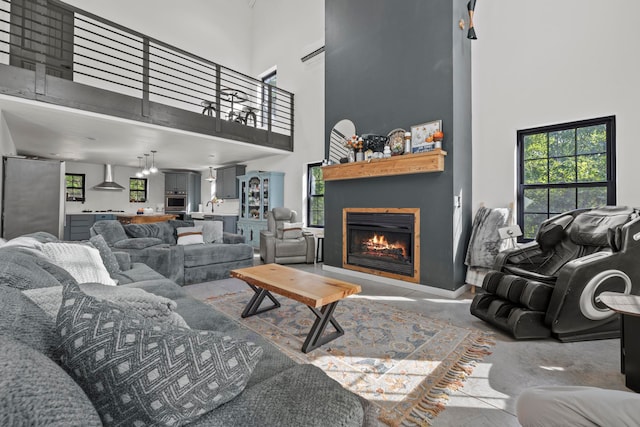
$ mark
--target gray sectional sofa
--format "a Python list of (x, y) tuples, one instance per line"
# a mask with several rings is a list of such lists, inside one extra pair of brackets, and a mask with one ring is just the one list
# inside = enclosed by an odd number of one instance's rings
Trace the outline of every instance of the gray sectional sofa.
[(245, 242), (244, 236), (225, 232), (222, 236), (223, 242), (188, 245), (177, 245), (176, 228), (195, 226), (193, 221), (172, 221), (147, 224), (131, 224), (123, 225), (116, 220), (102, 220), (94, 223), (90, 230), (92, 237), (100, 233), (112, 250), (127, 252), (133, 261), (145, 263), (159, 273), (181, 285), (185, 285), (228, 278), (231, 269), (253, 266), (253, 248)]
[[(42, 245), (62, 243), (48, 233), (35, 233), (27, 236), (25, 245), (0, 245), (0, 384), (0, 425), (70, 426), (119, 425), (106, 411), (118, 409), (121, 425), (260, 426), (359, 426), (376, 424), (375, 415), (370, 403), (347, 390), (315, 366), (296, 363), (263, 338), (204, 303), (189, 297), (180, 286), (142, 263), (132, 262), (127, 253), (111, 252), (106, 245), (96, 245), (111, 277), (118, 280), (118, 286), (78, 284), (69, 271), (43, 254)], [(179, 338), (163, 339), (164, 345), (185, 336), (195, 338), (198, 345), (206, 345), (206, 340), (228, 341), (249, 350), (232, 359), (235, 365), (243, 361), (254, 366), (241, 382), (232, 384), (236, 394), (219, 406), (210, 399), (193, 400), (210, 409), (194, 411), (191, 401), (174, 410), (191, 414), (182, 418), (166, 418), (167, 422), (136, 420), (135, 410), (152, 417), (152, 410), (170, 410), (154, 398), (147, 398), (146, 391), (135, 397), (118, 389), (117, 384), (106, 389), (102, 382), (85, 384), (70, 352), (75, 348), (82, 350), (95, 335), (103, 342), (100, 332), (113, 325), (113, 319), (103, 316), (113, 316), (129, 326), (141, 325), (161, 334), (178, 334)], [(123, 299), (131, 305), (119, 305), (109, 295), (137, 291), (134, 299), (138, 302), (141, 293), (160, 300), (160, 306), (183, 320), (191, 329), (161, 323), (157, 318), (165, 315), (154, 308), (155, 318), (136, 306), (129, 295)], [(160, 369), (161, 364), (149, 363), (143, 366), (144, 381), (157, 379), (159, 368), (163, 378), (175, 375), (171, 364)], [(128, 374), (134, 365), (134, 359), (121, 358), (113, 367), (118, 372)], [(57, 293), (59, 303), (47, 307), (32, 295)], [(117, 334), (119, 345), (137, 341), (139, 331)], [(104, 348), (87, 356), (92, 363), (104, 359)], [(90, 310), (98, 310), (99, 316), (83, 312), (80, 301), (89, 301)], [(176, 363), (184, 352), (184, 345), (170, 352)], [(99, 298), (90, 292), (91, 287), (109, 289)], [(99, 328), (85, 325), (98, 319), (109, 320)], [(192, 395), (180, 396), (182, 384), (170, 391), (182, 400)], [(200, 365), (197, 375), (188, 378), (199, 379), (208, 372)], [(204, 361), (208, 351), (197, 353), (196, 359)], [(87, 334), (71, 338), (69, 330)], [(94, 393), (93, 386), (100, 387), (100, 393)], [(177, 377), (184, 382), (187, 375)]]

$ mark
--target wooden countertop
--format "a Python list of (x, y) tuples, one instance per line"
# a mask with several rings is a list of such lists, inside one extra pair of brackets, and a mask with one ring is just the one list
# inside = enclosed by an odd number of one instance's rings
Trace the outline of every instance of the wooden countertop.
[(116, 215), (116, 219), (124, 224), (135, 223), (139, 224), (142, 223), (149, 223), (162, 222), (171, 220), (176, 219), (177, 215), (171, 214), (156, 213), (144, 214), (138, 214), (120, 213)]

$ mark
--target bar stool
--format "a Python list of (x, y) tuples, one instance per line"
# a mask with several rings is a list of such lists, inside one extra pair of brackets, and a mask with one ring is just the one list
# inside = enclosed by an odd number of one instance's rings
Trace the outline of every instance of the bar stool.
[(324, 235), (322, 234), (317, 234), (316, 237), (317, 241), (316, 254), (316, 262), (323, 262), (324, 258)]

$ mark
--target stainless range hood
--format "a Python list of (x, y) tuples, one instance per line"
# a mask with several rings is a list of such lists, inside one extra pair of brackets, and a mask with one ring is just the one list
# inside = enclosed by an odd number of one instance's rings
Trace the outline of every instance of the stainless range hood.
[(126, 188), (118, 184), (113, 181), (112, 170), (112, 166), (109, 164), (105, 164), (105, 181), (93, 187), (94, 189), (99, 190), (110, 190), (121, 191)]

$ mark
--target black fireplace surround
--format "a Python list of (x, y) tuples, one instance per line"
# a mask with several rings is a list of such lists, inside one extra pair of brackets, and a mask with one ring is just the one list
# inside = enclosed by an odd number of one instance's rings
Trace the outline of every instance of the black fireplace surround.
[(346, 223), (346, 264), (388, 272), (410, 277), (414, 276), (414, 267), (415, 219), (413, 214), (364, 212), (347, 212)]

